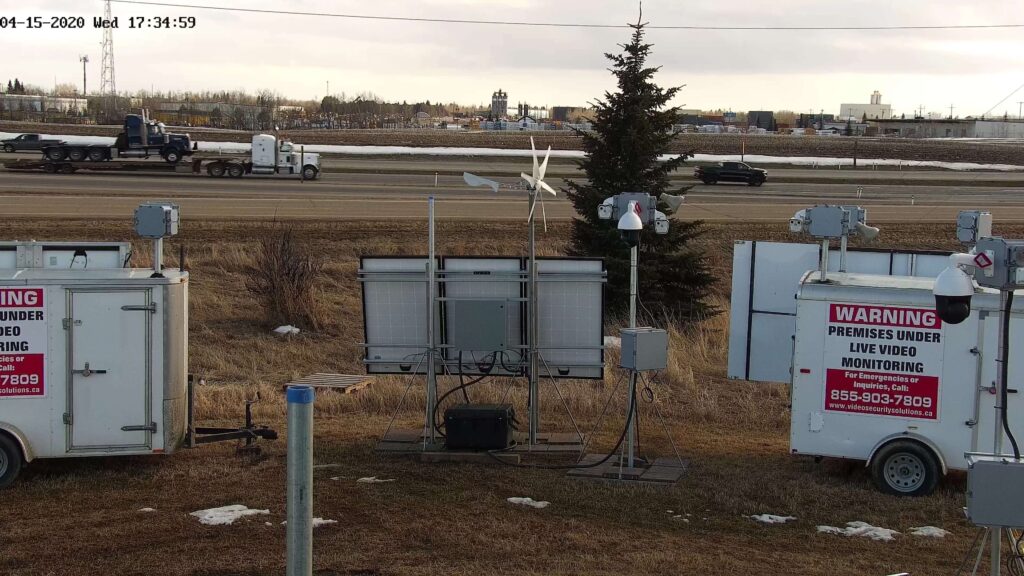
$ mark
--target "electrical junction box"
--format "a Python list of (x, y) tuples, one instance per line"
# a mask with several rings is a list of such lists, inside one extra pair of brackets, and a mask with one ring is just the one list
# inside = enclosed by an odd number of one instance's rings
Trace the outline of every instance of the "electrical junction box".
[(848, 215), (847, 211), (841, 206), (835, 206), (821, 205), (807, 209), (806, 216), (808, 221), (807, 228), (807, 233), (816, 238), (837, 238), (843, 236), (844, 230), (848, 229), (846, 222)]
[(448, 408), (445, 412), (446, 447), (450, 449), (487, 450), (500, 450), (512, 446), (514, 441), (513, 437), (515, 418), (514, 408), (510, 405), (464, 404)]
[(134, 222), (136, 233), (143, 238), (158, 239), (174, 236), (178, 233), (179, 217), (179, 208), (176, 204), (164, 203), (148, 203), (139, 206), (135, 211)]
[(668, 336), (666, 330), (647, 327), (640, 327), (636, 328), (625, 328), (620, 331), (621, 345), (621, 351), (620, 368), (636, 371), (651, 371), (662, 370), (667, 367)]
[(498, 351), (507, 349), (506, 334), (506, 324), (508, 301), (503, 299), (455, 299), (446, 301), (447, 311), (447, 325), (446, 329), (447, 343), (456, 351)]
[(980, 286), (1002, 290), (1012, 290), (1024, 287), (1024, 241), (1018, 240), (1009, 240), (999, 237), (986, 237), (978, 239), (974, 251), (978, 254), (974, 261), (980, 263), (982, 253), (991, 263), (986, 266), (976, 265), (974, 277)]
[(630, 201), (635, 201), (640, 208), (639, 217), (645, 226), (654, 222), (657, 208), (657, 198), (646, 193), (640, 192), (624, 192), (614, 196), (614, 211), (611, 217), (616, 220), (628, 211)]
[(968, 245), (973, 245), (977, 242), (979, 238), (987, 237), (991, 237), (992, 221), (992, 216), (990, 212), (974, 210), (967, 210), (959, 212), (957, 219), (957, 239), (962, 243)]
[(1024, 482), (1024, 462), (1005, 457), (986, 455), (968, 455), (967, 515), (970, 520), (977, 526), (1016, 528), (1024, 526)]

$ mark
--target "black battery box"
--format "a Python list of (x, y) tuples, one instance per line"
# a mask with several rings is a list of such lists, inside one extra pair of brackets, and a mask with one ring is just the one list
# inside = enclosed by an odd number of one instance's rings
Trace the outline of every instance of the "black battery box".
[(513, 435), (515, 428), (515, 411), (511, 405), (483, 404), (464, 404), (451, 407), (445, 410), (446, 447), (450, 449), (467, 450), (498, 450), (507, 448), (513, 445)]

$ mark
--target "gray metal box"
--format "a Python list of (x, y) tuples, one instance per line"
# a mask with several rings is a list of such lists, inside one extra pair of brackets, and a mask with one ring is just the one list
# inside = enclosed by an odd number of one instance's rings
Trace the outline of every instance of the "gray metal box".
[(957, 237), (960, 242), (967, 245), (972, 245), (976, 243), (979, 238), (987, 237), (991, 237), (992, 221), (992, 217), (991, 212), (975, 210), (966, 210), (959, 212), (957, 219)]
[(657, 208), (657, 198), (646, 193), (640, 192), (624, 192), (614, 196), (615, 210), (612, 217), (616, 220), (626, 213), (630, 201), (636, 201), (641, 210), (639, 216), (645, 226), (654, 222), (655, 212)]
[(447, 343), (456, 350), (487, 351), (505, 350), (507, 345), (506, 338), (507, 300), (491, 299), (472, 300), (468, 299), (447, 300), (447, 324), (446, 329)]
[(969, 519), (978, 526), (1002, 527), (1024, 527), (1024, 462), (1014, 460), (1010, 458), (984, 455), (968, 455), (968, 466), (967, 510)]
[(983, 253), (992, 260), (992, 265), (987, 268), (975, 267), (974, 279), (980, 286), (1004, 290), (1014, 290), (1024, 286), (1024, 241), (1018, 240), (1008, 240), (1001, 237), (984, 237), (978, 239), (976, 246), (976, 253)]
[(179, 206), (168, 203), (147, 203), (136, 208), (134, 216), (134, 224), (136, 233), (143, 238), (158, 239), (173, 236), (178, 233), (179, 215)]
[(621, 352), (620, 367), (628, 370), (643, 371), (664, 370), (667, 366), (668, 337), (666, 330), (647, 327), (639, 327), (637, 328), (625, 328), (620, 331), (621, 345)]
[(847, 212), (840, 206), (820, 205), (807, 209), (806, 215), (809, 221), (807, 232), (812, 236), (819, 238), (837, 238), (842, 236), (845, 229), (845, 224), (847, 216)]

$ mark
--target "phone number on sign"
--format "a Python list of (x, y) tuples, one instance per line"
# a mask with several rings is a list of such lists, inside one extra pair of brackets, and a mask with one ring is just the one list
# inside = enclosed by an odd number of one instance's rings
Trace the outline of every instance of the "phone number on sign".
[(39, 380), (40, 378), (38, 374), (17, 374), (13, 375), (0, 375), (0, 385), (35, 385), (39, 384)]
[(844, 390), (831, 390), (830, 397), (831, 401), (854, 402), (861, 402), (869, 404), (911, 407), (931, 408), (933, 404), (932, 398), (920, 396), (908, 395), (893, 395), (885, 393), (848, 391)]

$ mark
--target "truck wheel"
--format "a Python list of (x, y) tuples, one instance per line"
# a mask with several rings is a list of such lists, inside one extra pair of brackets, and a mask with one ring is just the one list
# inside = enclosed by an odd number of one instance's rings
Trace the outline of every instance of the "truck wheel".
[(65, 159), (67, 154), (66, 149), (59, 147), (53, 148), (48, 148), (45, 154), (48, 159), (55, 161), (61, 161)]
[(748, 180), (748, 185), (751, 186), (760, 186), (765, 182), (761, 179), (756, 177), (752, 177), (752, 178)]
[(241, 178), (244, 174), (244, 169), (241, 165), (237, 164), (229, 164), (227, 167), (227, 176), (234, 178)]
[(60, 167), (57, 165), (48, 163), (43, 165), (42, 170), (46, 173), (56, 173)]
[(86, 150), (79, 148), (72, 148), (68, 150), (68, 158), (73, 161), (80, 161), (84, 160), (87, 156)]
[(891, 494), (905, 496), (924, 496), (932, 493), (937, 486), (941, 472), (938, 460), (931, 450), (918, 442), (899, 440), (886, 445), (877, 452), (871, 463), (871, 474), (876, 485), (881, 491)]
[(207, 168), (208, 175), (212, 177), (220, 177), (224, 175), (225, 171), (225, 167), (223, 163), (215, 162), (210, 164)]
[(105, 160), (105, 155), (103, 150), (99, 149), (93, 149), (88, 152), (88, 160), (95, 162), (99, 162)]
[(173, 164), (179, 162), (182, 156), (179, 150), (171, 148), (168, 148), (163, 151), (162, 155), (166, 162)]
[(703, 179), (704, 184), (711, 185), (717, 184), (717, 180), (713, 178), (707, 177)]
[(72, 174), (76, 172), (76, 168), (72, 165), (68, 164), (64, 164), (60, 166), (59, 172), (63, 174)]
[(0, 489), (6, 488), (13, 483), (23, 466), (23, 461), (20, 448), (16, 442), (7, 434), (0, 433)]
[(4, 145), (4, 152), (11, 153), (15, 152), (15, 150), (14, 146), (7, 144), (9, 145)]
[(318, 169), (312, 165), (308, 165), (303, 168), (303, 178), (307, 180), (313, 180), (317, 178), (318, 173)]

